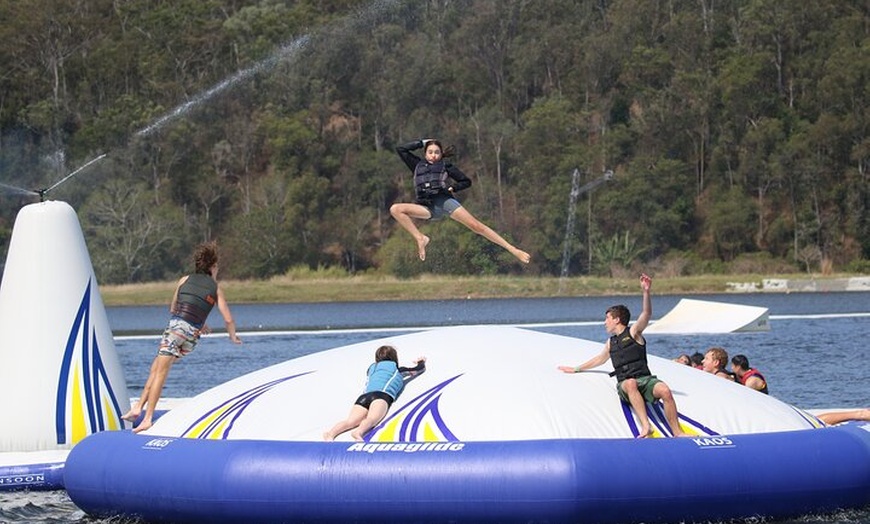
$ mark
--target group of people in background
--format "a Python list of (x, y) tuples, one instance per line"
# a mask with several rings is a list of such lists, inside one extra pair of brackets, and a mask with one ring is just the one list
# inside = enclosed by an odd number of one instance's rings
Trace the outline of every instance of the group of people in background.
[(747, 356), (742, 354), (736, 355), (730, 359), (731, 370), (726, 369), (729, 362), (727, 351), (721, 347), (711, 347), (703, 354), (697, 351), (693, 355), (683, 354), (674, 359), (675, 361), (715, 375), (724, 379), (739, 383), (765, 394), (769, 394), (768, 384), (763, 374), (757, 369), (751, 367)]
[[(724, 379), (739, 383), (765, 394), (769, 394), (768, 382), (759, 370), (751, 367), (748, 358), (741, 353), (731, 358), (731, 371), (727, 370), (728, 354), (724, 348), (718, 347), (711, 347), (703, 354), (697, 352), (692, 355), (682, 354), (673, 360), (675, 361), (715, 375)], [(870, 421), (870, 408), (830, 411), (816, 414), (817, 418), (829, 425), (855, 420), (862, 421)]]

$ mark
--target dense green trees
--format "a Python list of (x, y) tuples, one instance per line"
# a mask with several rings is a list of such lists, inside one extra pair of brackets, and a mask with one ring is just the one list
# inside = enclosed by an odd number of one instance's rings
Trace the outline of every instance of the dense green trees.
[[(867, 270), (870, 253), (870, 118), (868, 108), (870, 14), (866, 1), (705, 0), (657, 2), (634, 0), (342, 0), (70, 0), (0, 1), (0, 246), (5, 252), (16, 211), (34, 198), (17, 189), (47, 188), (102, 152), (108, 155), (48, 194), (77, 208), (100, 282), (113, 283), (172, 278), (185, 268), (191, 243), (216, 237), (223, 246), (228, 276), (256, 278), (284, 273), (293, 266), (340, 266), (352, 272), (376, 269), (405, 277), (428, 271), (473, 275), (525, 271), (556, 275), (562, 268), (572, 172), (578, 167), (586, 184), (612, 168), (615, 178), (578, 197), (570, 242), (570, 274), (619, 272), (644, 267), (679, 273), (731, 269)], [(413, 243), (388, 215), (391, 202), (412, 198), (409, 174), (392, 149), (399, 142), (434, 135), (459, 148), (457, 162), (475, 184), (462, 196), (474, 214), (534, 255), (527, 270), (499, 249), (452, 222), (426, 225), (433, 238), (427, 263), (417, 262)]]

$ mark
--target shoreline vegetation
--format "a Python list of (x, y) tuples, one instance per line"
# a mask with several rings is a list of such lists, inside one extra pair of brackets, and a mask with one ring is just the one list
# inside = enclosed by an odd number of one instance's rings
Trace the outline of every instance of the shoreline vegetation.
[[(410, 279), (367, 275), (347, 276), (323, 276), (314, 271), (308, 276), (281, 276), (266, 280), (220, 280), (230, 303), (300, 303), (469, 299), (611, 296), (638, 294), (637, 277), (548, 277), (502, 276), (452, 277), (436, 275), (426, 275)], [(670, 277), (653, 275), (653, 293), (660, 295), (684, 295), (755, 292), (775, 292), (761, 289), (763, 281), (769, 279), (823, 283), (863, 276), (846, 274), (826, 275), (795, 274), (791, 275), (741, 275), (707, 275)], [(100, 286), (101, 296), (105, 306), (168, 305), (176, 281), (163, 282)], [(803, 292), (799, 290), (787, 290), (782, 292)]]

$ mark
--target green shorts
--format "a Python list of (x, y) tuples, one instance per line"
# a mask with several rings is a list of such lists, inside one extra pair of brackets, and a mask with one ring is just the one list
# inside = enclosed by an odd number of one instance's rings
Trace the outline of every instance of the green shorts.
[[(636, 378), (638, 389), (646, 402), (651, 404), (655, 403), (656, 399), (653, 392), (655, 385), (661, 382), (655, 375), (650, 375)], [(627, 403), (629, 402), (628, 396), (622, 389), (622, 381), (617, 384), (617, 389), (620, 399)]]

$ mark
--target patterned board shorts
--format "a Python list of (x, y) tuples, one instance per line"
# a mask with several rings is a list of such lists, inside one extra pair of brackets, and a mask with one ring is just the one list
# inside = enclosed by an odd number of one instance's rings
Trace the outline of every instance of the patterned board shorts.
[(200, 336), (200, 330), (184, 320), (173, 316), (170, 320), (163, 334), (158, 353), (158, 355), (172, 356), (179, 358), (186, 355), (194, 350)]

